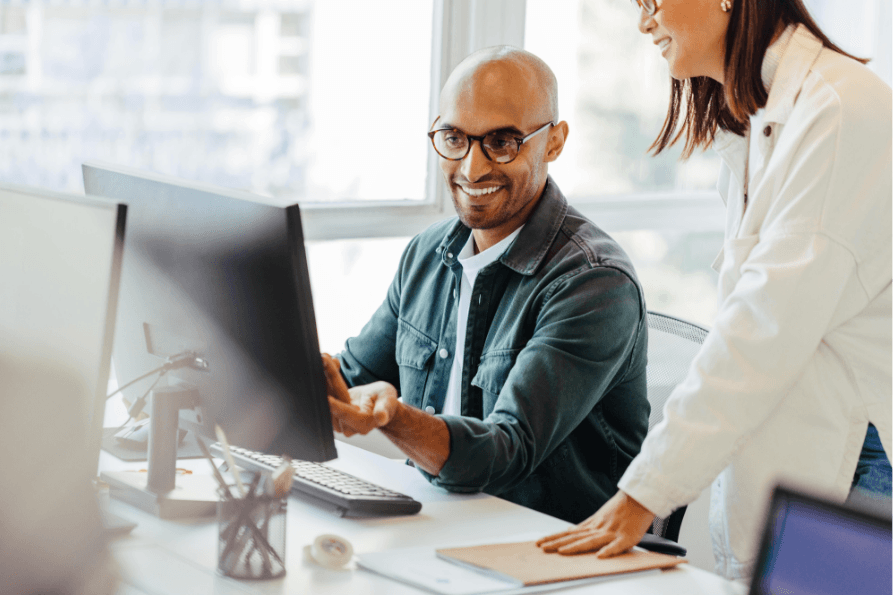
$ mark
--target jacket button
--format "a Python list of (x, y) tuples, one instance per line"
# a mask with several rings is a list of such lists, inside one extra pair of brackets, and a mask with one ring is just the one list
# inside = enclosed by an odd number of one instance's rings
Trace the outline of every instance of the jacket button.
[(453, 258), (453, 253), (449, 252), (447, 254), (448, 259), (449, 258)]
[(764, 129), (763, 132), (764, 136), (768, 137), (770, 136), (772, 131), (771, 126), (767, 125)]
[(439, 356), (444, 359), (446, 359), (449, 355), (449, 351), (444, 348), (439, 351)]
[(432, 415), (435, 413), (435, 409), (434, 407), (429, 405), (425, 408), (425, 412)]

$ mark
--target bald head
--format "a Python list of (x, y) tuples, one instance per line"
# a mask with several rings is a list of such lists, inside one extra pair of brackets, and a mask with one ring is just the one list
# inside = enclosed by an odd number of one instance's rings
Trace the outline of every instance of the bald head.
[[(527, 220), (542, 194), (548, 179), (548, 165), (561, 154), (568, 132), (568, 123), (558, 121), (556, 79), (550, 68), (539, 58), (527, 52), (507, 45), (480, 50), (461, 62), (449, 76), (440, 96), (440, 114), (430, 134), (440, 157), (439, 164), (461, 223), (473, 230), (476, 250), (485, 250), (507, 236)], [(449, 156), (437, 148), (439, 144)]]
[(492, 108), (510, 110), (522, 107), (543, 122), (558, 122), (557, 82), (553, 72), (545, 62), (530, 52), (509, 46), (496, 46), (477, 51), (464, 59), (451, 73), (441, 93), (440, 112), (445, 113), (450, 105), (458, 101), (478, 99), (494, 104)]

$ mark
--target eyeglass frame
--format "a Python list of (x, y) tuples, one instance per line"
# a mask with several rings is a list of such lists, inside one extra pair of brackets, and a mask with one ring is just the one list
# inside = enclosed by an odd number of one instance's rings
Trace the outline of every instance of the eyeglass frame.
[[(644, 9), (649, 16), (653, 16), (658, 11), (659, 7), (656, 0), (630, 0), (631, 4), (638, 7), (640, 9)], [(647, 5), (648, 1), (653, 8), (649, 8)]]
[[(509, 135), (518, 145), (516, 154), (511, 160), (502, 162), (494, 160), (487, 151), (483, 141), (485, 137), (501, 129), (494, 130), (480, 136), (473, 136), (460, 129), (454, 127), (437, 129), (427, 133), (437, 154), (444, 159), (452, 161), (461, 161), (469, 154), (474, 141), (478, 141), (484, 154), (488, 160), (501, 165), (511, 163), (517, 158), (521, 151), (522, 146), (530, 139), (544, 130), (555, 125), (554, 121), (550, 121), (531, 133), (521, 138)], [(469, 141), (465, 154), (457, 158), (452, 158), (442, 155), (438, 149), (434, 140), (434, 137), (438, 132), (453, 131), (463, 134)], [(439, 115), (432, 124), (432, 128), (436, 123), (440, 117)]]

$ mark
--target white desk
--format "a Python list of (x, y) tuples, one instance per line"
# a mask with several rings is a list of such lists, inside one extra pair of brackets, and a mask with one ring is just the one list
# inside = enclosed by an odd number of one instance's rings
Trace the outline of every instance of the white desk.
[[(421, 512), (411, 517), (363, 519), (341, 518), (294, 498), (289, 498), (285, 578), (262, 582), (242, 582), (216, 575), (218, 529), (213, 518), (183, 521), (163, 521), (120, 502), (113, 502), (112, 511), (139, 524), (132, 534), (115, 542), (112, 547), (124, 575), (120, 590), (125, 593), (314, 594), (341, 593), (419, 593), (416, 588), (355, 568), (343, 571), (328, 570), (303, 561), (302, 548), (320, 534), (333, 533), (349, 539), (358, 553), (413, 546), (442, 547), (511, 540), (511, 536), (532, 532), (543, 535), (567, 528), (567, 523), (489, 495), (455, 495), (431, 486), (415, 469), (358, 448), (338, 442), (339, 458), (328, 465), (409, 495), (424, 504)], [(566, 590), (561, 593), (669, 594), (742, 593), (747, 588), (686, 564), (676, 569), (614, 579)], [(101, 462), (102, 469), (131, 469), (142, 465), (122, 462), (103, 452)], [(202, 460), (182, 460), (179, 466), (203, 472), (208, 469)]]

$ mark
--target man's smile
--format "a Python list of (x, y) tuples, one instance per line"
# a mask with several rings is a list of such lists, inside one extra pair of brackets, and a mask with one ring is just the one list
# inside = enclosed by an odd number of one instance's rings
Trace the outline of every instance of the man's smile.
[(468, 197), (476, 198), (491, 194), (503, 188), (502, 185), (481, 187), (477, 188), (460, 184), (456, 184)]

